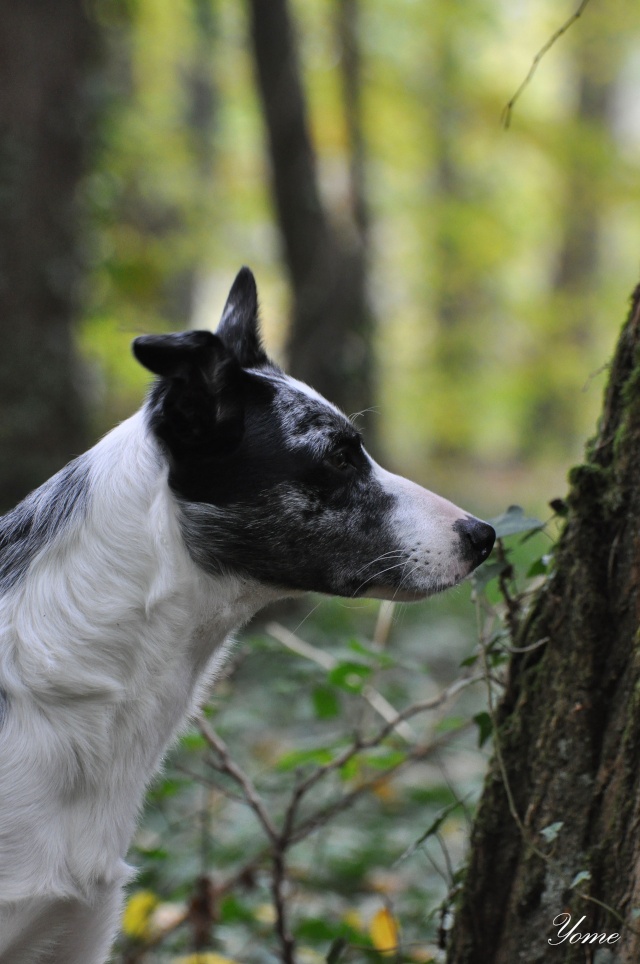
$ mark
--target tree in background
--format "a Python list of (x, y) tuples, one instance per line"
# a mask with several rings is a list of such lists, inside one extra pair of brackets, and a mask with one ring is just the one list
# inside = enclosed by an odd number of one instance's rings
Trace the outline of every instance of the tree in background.
[(98, 36), (82, 0), (61, 0), (56, 4), (2, 0), (0, 7), (0, 328), (2, 339), (0, 358), (0, 507), (8, 508), (84, 448), (87, 439), (82, 381), (73, 341), (73, 326), (79, 313), (86, 238), (82, 230), (78, 188), (87, 167), (96, 110)]
[[(597, 343), (599, 302), (598, 293), (603, 287), (604, 249), (607, 242), (607, 204), (611, 163), (615, 153), (615, 118), (618, 99), (618, 66), (624, 46), (618, 24), (609, 24), (606, 11), (593, 11), (578, 30), (572, 31), (566, 38), (572, 113), (569, 126), (570, 134), (559, 132), (557, 149), (562, 159), (561, 180), (557, 193), (559, 236), (549, 267), (551, 286), (546, 308), (546, 337), (531, 349), (531, 364), (534, 373), (529, 413), (523, 426), (521, 446), (532, 454), (544, 447), (545, 436), (566, 448), (570, 448), (578, 430), (579, 412), (575, 403), (576, 394), (585, 385), (584, 371), (571, 360)], [(546, 339), (553, 343), (558, 356), (549, 358)]]
[(371, 441), (372, 427), (365, 411), (374, 398), (374, 376), (371, 311), (367, 290), (367, 217), (363, 183), (364, 155), (360, 119), (360, 97), (356, 0), (339, 3), (339, 33), (346, 114), (351, 152), (351, 212), (340, 230), (330, 216), (320, 192), (304, 94), (294, 24), (288, 0), (251, 0), (249, 7), (257, 80), (268, 138), (273, 194), (293, 296), (293, 312), (288, 342), (289, 367), (293, 374), (314, 386), (350, 414), (361, 412)]
[(209, 263), (216, 224), (212, 202), (218, 104), (214, 49), (217, 33), (216, 6), (209, 0), (189, 0), (171, 5), (143, 2), (98, 5), (96, 12), (107, 50), (106, 67), (109, 103), (102, 129), (101, 146), (85, 186), (98, 243), (88, 282), (90, 296), (81, 331), (81, 343), (104, 390), (98, 426), (100, 430), (127, 415), (139, 400), (142, 383), (133, 365), (127, 369), (130, 339), (142, 331), (186, 328), (193, 319), (201, 273)]

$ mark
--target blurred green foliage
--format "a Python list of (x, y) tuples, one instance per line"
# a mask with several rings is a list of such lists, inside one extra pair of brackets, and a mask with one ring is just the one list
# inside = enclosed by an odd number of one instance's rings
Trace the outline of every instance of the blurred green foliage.
[[(536, 52), (575, 7), (575, 0), (514, 3), (503, 0), (361, 0), (360, 16), (366, 180), (372, 232), (370, 287), (377, 323), (380, 434), (390, 463), (480, 514), (495, 516), (504, 505), (521, 500), (528, 512), (501, 520), (514, 534), (531, 528), (527, 516), (564, 492), (564, 474), (593, 428), (600, 406), (602, 374), (637, 276), (640, 243), (638, 102), (640, 9), (619, 0), (589, 5), (582, 18), (550, 51), (517, 105), (508, 133), (499, 124), (503, 108), (521, 82)], [(129, 355), (130, 339), (142, 331), (214, 325), (238, 266), (249, 263), (259, 279), (267, 347), (282, 362), (289, 310), (287, 283), (270, 196), (268, 169), (243, 5), (229, 0), (101, 0), (96, 7), (108, 42), (109, 104), (93, 173), (84, 189), (92, 224), (92, 258), (80, 344), (94, 374), (96, 433), (137, 407), (147, 379)], [(475, 590), (489, 610), (471, 606), (468, 587), (423, 606), (400, 610), (388, 649), (374, 647), (377, 606), (324, 600), (296, 633), (335, 661), (331, 669), (288, 651), (259, 628), (238, 643), (231, 672), (215, 691), (209, 717), (277, 815), (303, 774), (330, 762), (372, 715), (363, 690), (373, 684), (394, 707), (409, 705), (479, 667), (487, 612), (504, 606), (504, 595), (526, 600), (527, 579), (542, 580), (553, 565), (549, 535), (539, 531), (482, 569)], [(392, 959), (373, 949), (372, 921), (386, 907), (400, 924), (406, 960), (425, 961), (437, 956), (438, 932), (455, 897), (473, 803), (479, 791), (493, 723), (481, 687), (475, 687), (444, 713), (411, 722), (423, 740), (443, 740), (440, 751), (364, 793), (356, 805), (295, 846), (290, 857), (292, 924), (301, 962)], [(145, 906), (183, 915), (198, 878), (211, 872), (218, 887), (266, 846), (255, 816), (210, 767), (210, 754), (200, 732), (187, 733), (151, 792), (133, 858), (141, 870), (135, 886), (154, 895)], [(349, 152), (339, 74), (335, 0), (294, 0), (301, 56), (322, 191), (333, 217), (340, 222), (348, 206)], [(270, 887), (263, 862), (217, 898), (214, 945), (221, 954), (249, 964), (277, 961)], [(319, 806), (396, 763), (406, 749), (396, 735), (333, 773), (312, 803)], [(484, 640), (485, 665), (497, 673), (507, 657), (508, 627), (500, 618)], [(178, 926), (148, 961), (170, 960), (194, 950), (189, 930)], [(118, 960), (135, 961), (136, 940), (129, 936)]]
[[(295, 960), (303, 964), (326, 961), (339, 941), (342, 961), (384, 961), (380, 934), (391, 921), (397, 961), (437, 961), (463, 874), (468, 835), (494, 727), (492, 702), (487, 710), (487, 685), (498, 693), (500, 672), (510, 657), (510, 599), (522, 616), (532, 589), (550, 569), (551, 531), (513, 506), (494, 521), (500, 541), (495, 556), (478, 571), (471, 584), (426, 606), (398, 606), (391, 622), (390, 604), (323, 599), (303, 621), (288, 613), (289, 631), (270, 621), (251, 630), (236, 647), (229, 673), (217, 684), (205, 717), (280, 833), (286, 834), (292, 799), (300, 798), (290, 825), (291, 841), (282, 845), (287, 871), (285, 899), (290, 927), (297, 944)], [(221, 765), (224, 761), (196, 726), (185, 735), (152, 788), (131, 857), (138, 870), (116, 961), (173, 962), (196, 948), (198, 881), (207, 881), (205, 950), (242, 964), (274, 964), (282, 959), (273, 906), (274, 848), (244, 790)], [(397, 711), (406, 714), (399, 726), (384, 728)]]
[[(381, 394), (371, 403), (379, 407), (383, 442), (390, 457), (409, 474), (443, 485), (458, 499), (469, 495), (485, 512), (510, 499), (543, 501), (577, 455), (598, 414), (602, 382), (595, 374), (606, 361), (637, 273), (638, 225), (637, 45), (640, 11), (619, 0), (592, 6), (548, 54), (517, 105), (509, 132), (500, 127), (501, 111), (525, 75), (535, 53), (574, 7), (545, 0), (517, 5), (493, 0), (417, 3), (406, 0), (367, 0), (359, 9), (367, 188), (374, 230), (370, 283), (376, 315)], [(98, 7), (109, 42), (111, 100), (95, 173), (86, 187), (96, 231), (88, 310), (80, 337), (101, 391), (95, 417), (100, 429), (132, 409), (146, 380), (127, 358), (130, 336), (145, 329), (214, 324), (236, 267), (247, 261), (258, 273), (268, 345), (281, 359), (288, 314), (287, 289), (268, 189), (268, 172), (243, 5), (228, 0), (102, 1)], [(293, 3), (322, 189), (336, 220), (347, 203), (349, 157), (337, 59), (336, 4), (325, 0)], [(567, 257), (575, 267), (570, 278), (561, 268)], [(595, 248), (589, 257), (581, 248), (581, 238)], [(469, 473), (483, 485), (469, 486)]]

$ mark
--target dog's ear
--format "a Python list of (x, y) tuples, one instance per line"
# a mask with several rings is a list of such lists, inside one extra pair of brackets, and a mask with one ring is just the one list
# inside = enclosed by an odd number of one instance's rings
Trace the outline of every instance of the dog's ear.
[(175, 458), (191, 457), (198, 452), (203, 456), (230, 453), (240, 442), (244, 428), (244, 374), (234, 352), (229, 349), (217, 335), (207, 331), (191, 331), (165, 335), (146, 335), (136, 338), (133, 343), (133, 354), (142, 365), (161, 378), (150, 399), (151, 423), (156, 434), (165, 441)]
[(228, 296), (217, 331), (220, 338), (234, 352), (243, 368), (259, 367), (269, 361), (262, 346), (259, 331), (257, 289), (254, 276), (248, 267), (243, 267), (237, 275)]
[(216, 363), (227, 353), (219, 338), (209, 331), (189, 331), (164, 335), (143, 335), (135, 339), (132, 346), (136, 359), (151, 372), (159, 376), (187, 380), (197, 371), (204, 377), (215, 369)]

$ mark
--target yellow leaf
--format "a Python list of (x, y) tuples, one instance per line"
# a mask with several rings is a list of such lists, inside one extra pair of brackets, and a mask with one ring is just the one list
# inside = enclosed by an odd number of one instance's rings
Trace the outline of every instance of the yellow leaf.
[(397, 949), (399, 941), (398, 927), (394, 918), (390, 911), (386, 908), (381, 908), (374, 916), (370, 926), (369, 933), (375, 948), (380, 951), (385, 952), (392, 952)]
[(129, 938), (144, 939), (151, 935), (150, 919), (152, 914), (160, 899), (152, 891), (141, 890), (134, 893), (127, 902), (122, 917), (122, 930)]
[(398, 792), (391, 779), (380, 778), (382, 779), (375, 781), (371, 788), (375, 796), (383, 803), (394, 803), (398, 798)]

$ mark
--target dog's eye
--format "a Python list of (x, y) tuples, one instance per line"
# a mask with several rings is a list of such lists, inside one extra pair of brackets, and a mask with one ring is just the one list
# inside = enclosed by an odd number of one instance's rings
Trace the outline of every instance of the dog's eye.
[(346, 448), (342, 447), (334, 450), (326, 455), (324, 460), (327, 465), (334, 470), (342, 474), (348, 474), (354, 471), (356, 467), (354, 459), (350, 452)]

